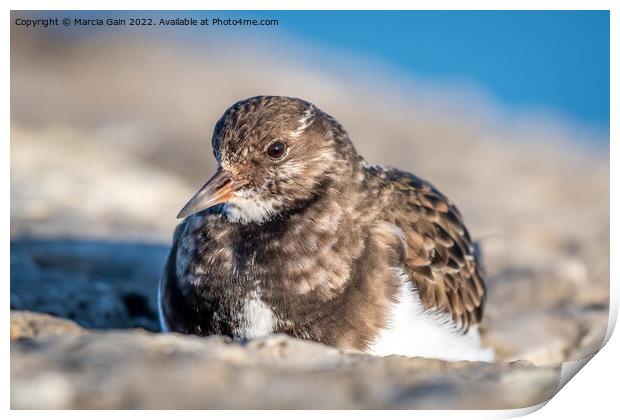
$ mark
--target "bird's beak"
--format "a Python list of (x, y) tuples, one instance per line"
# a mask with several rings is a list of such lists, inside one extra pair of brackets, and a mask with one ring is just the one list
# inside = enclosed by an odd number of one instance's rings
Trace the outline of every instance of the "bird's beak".
[(238, 187), (229, 173), (220, 167), (217, 171), (195, 195), (191, 199), (178, 214), (176, 218), (184, 218), (192, 215), (213, 206), (230, 200)]

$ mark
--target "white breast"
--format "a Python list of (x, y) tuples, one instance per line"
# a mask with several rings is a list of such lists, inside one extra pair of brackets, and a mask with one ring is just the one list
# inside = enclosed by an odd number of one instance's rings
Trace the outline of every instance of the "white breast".
[(477, 327), (473, 327), (464, 335), (458, 332), (449, 315), (433, 311), (429, 311), (424, 308), (417, 292), (413, 287), (412, 283), (402, 269), (394, 269), (401, 282), (400, 292), (398, 296), (398, 302), (392, 307), (387, 321), (387, 325), (377, 336), (367, 352), (378, 356), (395, 355), (415, 356), (448, 360), (491, 361), (495, 358), (493, 348), (482, 348)]

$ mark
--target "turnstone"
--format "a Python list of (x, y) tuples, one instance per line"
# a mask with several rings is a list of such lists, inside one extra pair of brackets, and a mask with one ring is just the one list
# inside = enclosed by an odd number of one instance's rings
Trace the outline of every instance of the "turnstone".
[(460, 214), (452, 202), (427, 181), (400, 170), (367, 164), (355, 149), (346, 131), (335, 119), (312, 104), (294, 97), (260, 96), (241, 101), (230, 107), (216, 124), (211, 143), (219, 169), (177, 215), (184, 219), (175, 230), (173, 243), (159, 288), (159, 308), (162, 330), (203, 336), (217, 334), (244, 340), (277, 333), (377, 355), (393, 354), (460, 360), (493, 360), (493, 349), (481, 347), (478, 326), (483, 314), (485, 287), (479, 255)]

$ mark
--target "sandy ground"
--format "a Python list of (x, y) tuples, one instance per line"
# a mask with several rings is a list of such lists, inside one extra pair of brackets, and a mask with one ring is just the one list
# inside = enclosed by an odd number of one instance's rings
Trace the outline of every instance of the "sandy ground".
[[(554, 395), (561, 363), (589, 355), (600, 348), (607, 326), (609, 277), (609, 146), (568, 124), (532, 118), (515, 118), (473, 96), (433, 88), (377, 69), (351, 73), (361, 63), (328, 56), (312, 57), (282, 45), (269, 49), (265, 42), (179, 44), (111, 35), (70, 40), (21, 34), (11, 38), (11, 210), (12, 406), (16, 408), (163, 407), (350, 407), (354, 408), (515, 407), (536, 404)], [(235, 345), (220, 339), (200, 340), (189, 337), (162, 338), (157, 332), (155, 292), (179, 208), (212, 172), (214, 163), (209, 142), (213, 125), (231, 102), (259, 94), (279, 94), (307, 98), (340, 120), (367, 161), (399, 167), (428, 179), (458, 204), (473, 235), (481, 241), (488, 274), (489, 299), (482, 331), (485, 342), (495, 347), (499, 361), (494, 364), (453, 364), (424, 359), (374, 358), (343, 354), (317, 345), (275, 337), (321, 365), (317, 372), (285, 352), (254, 353), (262, 344)], [(190, 376), (192, 359), (201, 367), (194, 374), (213, 369), (219, 381), (189, 380), (196, 386), (181, 399), (163, 397), (179, 379), (177, 369)], [(81, 327), (22, 310), (46, 313), (77, 322)], [(498, 394), (493, 403), (483, 397), (490, 388)], [(241, 391), (235, 398), (225, 391), (234, 387)], [(137, 351), (149, 355), (140, 362), (135, 360)], [(200, 400), (209, 391), (219, 398)]]

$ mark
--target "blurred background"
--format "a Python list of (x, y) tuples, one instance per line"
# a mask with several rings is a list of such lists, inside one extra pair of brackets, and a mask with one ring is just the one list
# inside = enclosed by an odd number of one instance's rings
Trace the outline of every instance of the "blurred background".
[[(262, 94), (296, 96), (314, 103), (343, 123), (361, 154), (370, 162), (399, 167), (429, 180), (458, 204), (474, 237), (481, 241), (488, 275), (489, 297), (483, 330), (485, 343), (495, 346), (499, 358), (547, 365), (584, 356), (599, 348), (606, 330), (609, 283), (609, 14), (605, 12), (228, 12), (11, 12), (11, 307), (53, 314), (92, 328), (143, 327), (157, 332), (155, 293), (179, 209), (215, 169), (209, 142), (213, 127), (226, 108), (239, 99)], [(278, 26), (176, 27), (52, 27), (35, 29), (14, 25), (15, 19), (43, 17), (124, 18), (239, 18), (278, 19)]]

